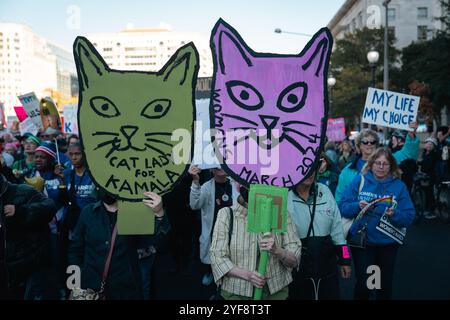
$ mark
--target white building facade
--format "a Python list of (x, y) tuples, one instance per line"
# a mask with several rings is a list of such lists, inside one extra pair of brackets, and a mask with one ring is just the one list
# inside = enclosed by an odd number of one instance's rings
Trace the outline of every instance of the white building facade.
[[(429, 40), (432, 38), (436, 31), (442, 28), (441, 23), (434, 18), (442, 16), (442, 10), (439, 0), (391, 0), (388, 6), (388, 26), (394, 33), (397, 40), (395, 45), (399, 50), (415, 42)], [(384, 0), (347, 0), (341, 7), (329, 23), (328, 27), (336, 39), (340, 39), (344, 38), (346, 33), (367, 27), (371, 28), (385, 25), (385, 8), (383, 5)]]
[(128, 29), (120, 32), (112, 33), (91, 34), (87, 36), (102, 56), (111, 69), (123, 70), (148, 71), (156, 72), (160, 70), (175, 52), (180, 47), (192, 41), (195, 45), (199, 53), (200, 59), (200, 66), (199, 77), (211, 77), (213, 70), (212, 58), (208, 40), (198, 33), (182, 32), (176, 32), (163, 29)]
[(4, 103), (6, 116), (16, 116), (13, 107), (21, 105), (17, 96), (34, 91), (39, 99), (49, 94), (49, 90), (55, 90), (67, 96), (72, 96), (72, 82), (76, 80), (76, 71), (73, 56), (71, 52), (56, 44), (50, 42), (34, 33), (31, 28), (23, 24), (11, 23), (0, 23), (0, 102)]

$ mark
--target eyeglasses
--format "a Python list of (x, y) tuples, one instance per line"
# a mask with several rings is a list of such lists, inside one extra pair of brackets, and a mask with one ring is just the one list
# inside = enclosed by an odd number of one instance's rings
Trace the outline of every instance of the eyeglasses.
[(364, 145), (375, 145), (377, 144), (376, 140), (363, 140), (360, 142)]
[(381, 168), (386, 167), (390, 167), (390, 164), (386, 162), (375, 161), (374, 164), (379, 167)]

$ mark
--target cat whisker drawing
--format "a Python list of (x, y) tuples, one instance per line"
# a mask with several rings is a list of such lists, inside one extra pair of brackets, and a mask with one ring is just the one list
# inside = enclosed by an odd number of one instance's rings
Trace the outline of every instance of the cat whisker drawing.
[(317, 139), (317, 138), (321, 138), (316, 135), (309, 135), (309, 136), (297, 130), (290, 128), (283, 127), (283, 132), (291, 132), (296, 134), (308, 140), (309, 143), (315, 143)]
[(119, 136), (119, 133), (110, 132), (102, 131), (99, 131), (95, 132), (92, 134), (93, 136), (102, 135), (106, 135)]
[[(120, 145), (120, 139), (119, 139), (116, 137), (111, 140), (99, 143), (93, 150), (97, 150), (106, 146), (111, 145), (111, 147), (109, 151), (107, 152), (106, 157), (107, 159), (114, 151), (118, 150), (118, 146)], [(92, 135), (96, 135), (95, 133)]]
[(147, 138), (146, 141), (158, 143), (166, 145), (170, 147), (174, 147), (172, 146), (174, 145), (167, 142), (161, 140), (149, 138)]
[(251, 120), (249, 120), (239, 116), (225, 113), (220, 114), (224, 117), (231, 118), (240, 121), (248, 123), (254, 125), (256, 127), (260, 126), (255, 122)]
[(295, 120), (291, 120), (293, 121), (287, 121), (282, 123), (281, 122), (282, 126), (286, 126), (286, 127), (291, 125), (294, 124), (306, 125), (307, 126), (316, 127), (316, 125), (308, 122), (301, 121)]
[(145, 143), (145, 145), (146, 147), (151, 149), (155, 151), (161, 155), (164, 156), (167, 154), (165, 153), (161, 150), (149, 144)]
[(152, 132), (150, 133), (145, 133), (146, 138), (148, 136), (160, 135), (171, 136), (172, 136), (172, 133), (170, 132)]

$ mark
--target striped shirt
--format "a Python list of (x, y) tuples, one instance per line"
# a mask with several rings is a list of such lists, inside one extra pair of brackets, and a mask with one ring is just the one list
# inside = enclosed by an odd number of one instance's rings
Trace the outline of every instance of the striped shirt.
[[(213, 237), (210, 250), (211, 264), (215, 282), (228, 292), (243, 296), (251, 297), (253, 294), (253, 286), (251, 282), (240, 278), (227, 276), (227, 274), (233, 267), (237, 267), (252, 271), (257, 271), (258, 267), (259, 250), (258, 245), (259, 241), (262, 237), (262, 233), (251, 233), (247, 232), (247, 209), (237, 203), (233, 211), (234, 216), (232, 237), (229, 244), (229, 208), (224, 208), (219, 211), (214, 228)], [(286, 268), (275, 255), (270, 254), (266, 274), (269, 278), (266, 282), (271, 295), (286, 287), (292, 281), (291, 268)], [(277, 247), (285, 249), (295, 254), (297, 261), (300, 261), (301, 243), (297, 236), (290, 218), (290, 214), (287, 214), (286, 233), (280, 234), (274, 234)]]

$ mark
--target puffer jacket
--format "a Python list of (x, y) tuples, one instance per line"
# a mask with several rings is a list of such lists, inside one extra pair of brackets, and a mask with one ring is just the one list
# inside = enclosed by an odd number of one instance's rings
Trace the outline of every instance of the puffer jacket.
[[(56, 208), (53, 200), (49, 199), (30, 186), (24, 184), (20, 185), (12, 184), (7, 181), (3, 175), (0, 175), (0, 214), (3, 220), (1, 230), (6, 242), (5, 246), (1, 245), (2, 248), (6, 248), (4, 255), (5, 261), (0, 262), (2, 266), (6, 265), (7, 279), (10, 287), (14, 287), (26, 280), (31, 273), (50, 264), (50, 236), (48, 224), (56, 213)], [(3, 213), (3, 209), (5, 205), (15, 205), (15, 214), (10, 217), (5, 217)]]

